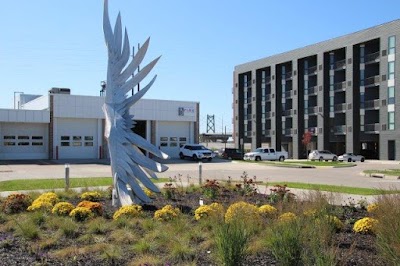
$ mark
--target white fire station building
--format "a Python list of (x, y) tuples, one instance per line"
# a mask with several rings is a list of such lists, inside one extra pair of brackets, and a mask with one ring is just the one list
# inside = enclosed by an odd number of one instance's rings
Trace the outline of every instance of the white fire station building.
[[(47, 95), (38, 95), (20, 94), (15, 100), (15, 109), (0, 109), (0, 160), (37, 159), (99, 159), (108, 158), (107, 142), (104, 137), (104, 127), (105, 121), (102, 107), (105, 98), (100, 96), (70, 95), (70, 89), (62, 88), (52, 88)], [(135, 126), (132, 130), (146, 139), (174, 158), (178, 157), (180, 144), (189, 143), (197, 143), (199, 131), (199, 102), (194, 102), (147, 99), (141, 99), (130, 109), (130, 113), (134, 115)]]

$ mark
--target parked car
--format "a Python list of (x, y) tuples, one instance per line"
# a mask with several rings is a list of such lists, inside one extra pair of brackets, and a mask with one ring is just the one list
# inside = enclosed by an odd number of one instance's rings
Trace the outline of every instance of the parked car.
[(331, 160), (333, 161), (337, 161), (338, 158), (337, 155), (332, 153), (332, 152), (325, 150), (317, 151), (319, 150), (314, 150), (310, 152), (308, 158), (309, 159), (312, 161), (316, 160), (323, 161), (327, 161)]
[(245, 154), (243, 159), (246, 160), (253, 160), (257, 161), (266, 160), (276, 160), (283, 161), (288, 158), (288, 153), (285, 151), (275, 151), (275, 149), (269, 148), (257, 148), (255, 151), (251, 152)]
[(194, 160), (199, 160), (206, 159), (210, 161), (215, 157), (215, 153), (210, 150), (202, 145), (198, 144), (185, 144), (180, 148), (180, 152), (179, 155), (181, 159), (184, 159), (188, 157), (193, 159)]
[(234, 148), (224, 148), (226, 149), (222, 149), (221, 157), (225, 159), (243, 159), (243, 154), (242, 150)]
[(358, 161), (363, 162), (365, 161), (365, 157), (361, 155), (357, 155), (352, 153), (346, 153), (342, 155), (341, 154), (338, 158), (338, 161), (350, 162), (354, 162)]

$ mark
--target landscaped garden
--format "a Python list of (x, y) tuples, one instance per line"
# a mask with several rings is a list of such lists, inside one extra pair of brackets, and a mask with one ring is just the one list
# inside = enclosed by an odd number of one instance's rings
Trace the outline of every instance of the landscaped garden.
[(345, 206), (332, 206), (330, 198), (317, 191), (311, 192), (300, 200), (283, 185), (272, 186), (266, 195), (258, 192), (257, 182), (244, 175), (239, 182), (207, 180), (202, 186), (182, 186), (178, 178), (166, 183), (160, 195), (146, 191), (154, 201), (150, 204), (141, 206), (136, 205), (119, 208), (111, 207), (111, 190), (76, 192), (71, 191), (21, 194), (13, 194), (1, 199), (0, 226), (0, 265), (400, 265), (400, 196), (396, 194), (378, 196), (375, 203), (368, 205), (364, 202), (350, 202)]

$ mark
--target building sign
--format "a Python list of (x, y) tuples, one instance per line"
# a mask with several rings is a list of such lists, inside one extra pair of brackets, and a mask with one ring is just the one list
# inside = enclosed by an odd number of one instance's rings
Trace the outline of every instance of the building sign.
[(193, 107), (179, 107), (178, 110), (178, 115), (181, 116), (185, 116), (194, 117), (195, 115), (195, 108)]

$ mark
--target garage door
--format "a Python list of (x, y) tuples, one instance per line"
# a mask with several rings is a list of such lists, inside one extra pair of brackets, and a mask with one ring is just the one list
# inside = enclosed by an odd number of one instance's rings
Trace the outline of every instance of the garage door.
[(48, 159), (48, 124), (34, 123), (0, 123), (0, 159), (6, 160), (31, 159)]
[(98, 159), (98, 142), (97, 135), (98, 128), (97, 119), (66, 119), (57, 119), (57, 128), (56, 145), (58, 148), (58, 159)]
[(181, 145), (187, 143), (191, 140), (190, 135), (190, 128), (191, 122), (159, 122), (157, 130), (157, 142), (161, 150), (167, 154), (172, 158), (179, 158), (179, 149)]

